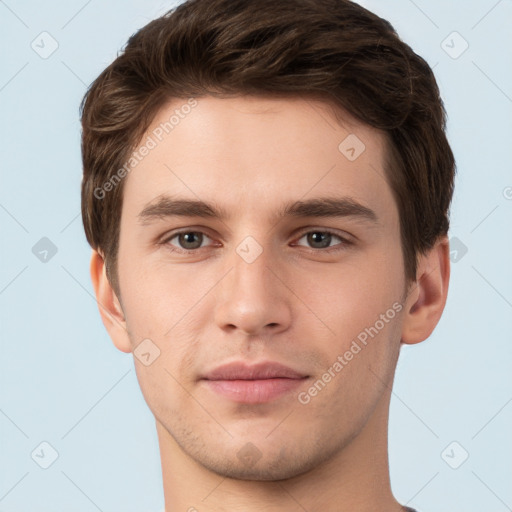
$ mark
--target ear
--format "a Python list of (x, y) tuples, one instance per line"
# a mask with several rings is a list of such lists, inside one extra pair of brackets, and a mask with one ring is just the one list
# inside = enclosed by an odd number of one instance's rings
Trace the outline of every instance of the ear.
[(121, 304), (107, 277), (104, 259), (96, 250), (93, 250), (90, 265), (90, 272), (93, 285), (99, 310), (103, 323), (107, 330), (115, 346), (123, 352), (128, 353), (132, 351), (130, 341), (127, 330), (126, 321)]
[(420, 257), (418, 264), (416, 281), (411, 284), (405, 303), (401, 341), (406, 344), (416, 344), (429, 337), (438, 323), (444, 309), (447, 296), (450, 273), (449, 242), (446, 236), (442, 236), (437, 241), (432, 249)]

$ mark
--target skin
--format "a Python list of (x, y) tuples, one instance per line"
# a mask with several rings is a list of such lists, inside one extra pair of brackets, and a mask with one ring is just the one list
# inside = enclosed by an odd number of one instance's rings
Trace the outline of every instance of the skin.
[[(110, 286), (101, 254), (93, 250), (90, 270), (102, 319), (117, 349), (129, 353), (148, 338), (161, 353), (148, 367), (135, 357), (137, 376), (147, 404), (155, 416), (161, 454), (166, 510), (231, 511), (405, 511), (392, 495), (389, 478), (387, 432), (391, 388), (401, 343), (414, 344), (426, 339), (434, 329), (445, 306), (449, 277), (448, 240), (443, 236), (428, 253), (420, 257), (416, 282), (405, 283), (397, 206), (384, 176), (385, 134), (362, 124), (346, 114), (336, 120), (332, 106), (317, 99), (245, 97), (229, 98), (197, 97), (198, 105), (125, 177), (118, 263), (120, 298)], [(240, 404), (214, 392), (199, 379), (208, 370), (234, 360), (248, 362), (277, 361), (309, 376), (297, 389), (265, 404)], [(377, 223), (353, 217), (275, 217), (286, 202), (343, 195), (375, 211)], [(298, 392), (309, 390), (366, 327), (371, 326), (396, 303), (402, 308), (307, 404), (299, 403)], [(228, 213), (224, 219), (189, 216), (163, 216), (142, 221), (139, 214), (163, 195), (210, 202)], [(351, 162), (337, 147), (351, 133), (365, 143), (365, 151)], [(250, 235), (264, 251), (250, 264), (235, 250)], [(169, 238), (180, 229), (204, 233), (191, 254), (180, 237)], [(158, 111), (148, 134), (186, 101), (174, 100)], [(305, 235), (329, 230), (334, 234), (325, 247)]]

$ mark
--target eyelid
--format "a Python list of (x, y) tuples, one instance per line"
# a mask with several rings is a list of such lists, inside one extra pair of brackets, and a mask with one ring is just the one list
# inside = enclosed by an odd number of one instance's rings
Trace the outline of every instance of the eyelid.
[(329, 247), (323, 248), (314, 248), (297, 244), (297, 241), (293, 244), (302, 247), (304, 247), (310, 251), (317, 253), (323, 252), (326, 253), (338, 251), (342, 250), (354, 244), (353, 237), (347, 233), (341, 234), (334, 230), (330, 228), (314, 228), (309, 227), (301, 232), (296, 239), (296, 241), (300, 240), (305, 236), (310, 233), (326, 233), (332, 236), (339, 238), (341, 242)]
[[(292, 246), (296, 246), (303, 247), (313, 253), (329, 253), (343, 250), (354, 244), (354, 237), (348, 233), (341, 234), (331, 228), (309, 226), (305, 228), (302, 228), (298, 235), (295, 235)], [(298, 244), (296, 242), (308, 234), (315, 233), (325, 233), (339, 238), (341, 242), (332, 246), (324, 248), (314, 248)], [(165, 246), (169, 245), (170, 241), (181, 234), (188, 233), (199, 233), (212, 240), (212, 238), (204, 227), (191, 227), (178, 229), (164, 235), (158, 243)], [(195, 249), (185, 249), (172, 245), (172, 251), (188, 254), (193, 254), (209, 246), (200, 247)], [(219, 247), (219, 244), (210, 244), (210, 246)]]
[[(212, 240), (212, 237), (202, 228), (185, 228), (179, 229), (175, 231), (170, 232), (163, 236), (158, 243), (162, 245), (167, 245), (173, 239), (177, 237), (182, 234), (189, 233), (199, 233)], [(188, 253), (193, 253), (200, 250), (206, 247), (202, 247), (195, 249), (184, 249), (176, 246), (172, 246), (174, 250), (180, 251)]]

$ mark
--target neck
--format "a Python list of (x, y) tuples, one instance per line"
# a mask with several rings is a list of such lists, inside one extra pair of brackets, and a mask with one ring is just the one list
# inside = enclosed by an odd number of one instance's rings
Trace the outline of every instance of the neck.
[(268, 512), (291, 512), (296, 510), (351, 512), (355, 510), (362, 512), (402, 512), (406, 510), (393, 497), (390, 484), (387, 446), (389, 405), (391, 389), (384, 394), (361, 431), (341, 450), (315, 469), (287, 480), (273, 481), (252, 481), (227, 478), (209, 471), (184, 452), (165, 428), (157, 420), (157, 427), (161, 456), (166, 512), (182, 511), (199, 512), (230, 512), (237, 510), (252, 512), (264, 510)]

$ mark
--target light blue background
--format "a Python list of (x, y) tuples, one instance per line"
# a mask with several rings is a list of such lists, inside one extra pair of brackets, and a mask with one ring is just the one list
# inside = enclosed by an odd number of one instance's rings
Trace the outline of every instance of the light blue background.
[[(133, 32), (174, 5), (170, 2), (133, 0), (48, 2), (0, 0), (0, 35), (2, 56), (0, 69), (1, 155), (0, 223), (2, 235), (0, 289), (1, 326), (0, 393), (0, 512), (84, 511), (161, 512), (164, 503), (155, 423), (138, 387), (132, 357), (116, 351), (102, 326), (92, 292), (88, 270), (90, 250), (86, 243), (79, 215), (81, 170), (78, 107), (87, 85), (111, 62)], [(459, 167), (451, 219), (451, 234), (467, 247), (467, 253), (454, 262), (446, 311), (430, 340), (402, 350), (392, 399), (389, 436), (392, 486), (397, 499), (423, 512), (504, 512), (512, 509), (512, 314), (511, 229), (512, 221), (512, 110), (512, 1), (365, 0), (360, 3), (389, 20), (405, 40), (434, 67), (449, 116), (449, 136)], [(470, 454), (458, 469), (451, 469), (440, 454), (453, 440)], [(43, 470), (30, 456), (44, 440), (60, 454), (54, 464)], [(40, 57), (30, 45), (45, 30), (58, 42), (58, 48), (47, 60)], [(31, 252), (41, 237), (48, 237), (59, 251), (45, 264)], [(449, 34), (456, 30), (470, 47), (456, 59), (449, 57), (462, 48), (463, 40)], [(457, 448), (448, 459), (458, 462), (461, 448)]]

